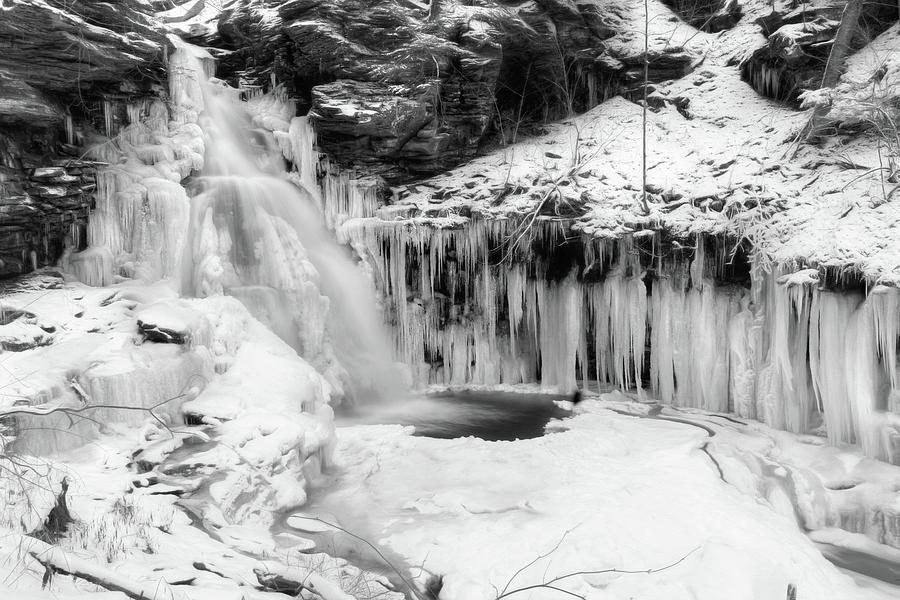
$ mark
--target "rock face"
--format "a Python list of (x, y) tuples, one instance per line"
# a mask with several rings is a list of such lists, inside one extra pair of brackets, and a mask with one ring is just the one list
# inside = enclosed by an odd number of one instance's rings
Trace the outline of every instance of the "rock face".
[(22, 274), (38, 266), (52, 263), (62, 253), (65, 241), (74, 249), (80, 249), (84, 241), (88, 214), (95, 188), (94, 173), (95, 163), (79, 160), (75, 157), (49, 158), (55, 155), (53, 139), (35, 133), (13, 137), (0, 135), (0, 277)]
[[(767, 37), (766, 44), (755, 51), (741, 64), (742, 77), (762, 95), (794, 103), (801, 92), (819, 87), (824, 69), (846, 2), (838, 0), (818, 0), (811, 2), (782, 1), (773, 3), (772, 12), (756, 20)], [(862, 47), (898, 19), (898, 4), (872, 1), (865, 2), (853, 43), (854, 48)]]
[(732, 27), (741, 19), (743, 12), (741, 5), (737, 0), (662, 0), (667, 5), (683, 19), (696, 28), (706, 32), (715, 33)]
[[(613, 39), (624, 32), (622, 4), (611, 0), (591, 3), (560, 0), (445, 2), (439, 17), (430, 20), (428, 5), (410, 0), (333, 0), (325, 3), (309, 0), (239, 0), (221, 14), (215, 29), (201, 33), (201, 41), (230, 51), (220, 65), (220, 76), (267, 86), (272, 75), (308, 108), (319, 137), (319, 145), (342, 167), (379, 175), (394, 184), (443, 171), (473, 157), (489, 140), (513, 140), (522, 124), (541, 123), (588, 109), (625, 88), (633, 87), (644, 58)], [(659, 80), (684, 75), (694, 58), (676, 49), (651, 56), (651, 79)]]
[(77, 106), (86, 93), (90, 99), (97, 99), (98, 91), (121, 92), (121, 82), (128, 81), (136, 92), (141, 84), (146, 90), (154, 82), (163, 79), (163, 53), (165, 38), (161, 29), (149, 16), (150, 6), (141, 0), (125, 0), (112, 4), (95, 0), (68, 2), (61, 0), (21, 0), (3, 6), (3, 17), (0, 21), (0, 40), (5, 40), (0, 58), (0, 120), (34, 123), (34, 115), (45, 122), (51, 119), (40, 110), (21, 111), (24, 102), (42, 104), (57, 103), (47, 107), (57, 113), (56, 122), (62, 121), (62, 104), (89, 110), (89, 106)]
[(151, 94), (165, 77), (163, 65), (166, 42), (163, 30), (150, 14), (155, 7), (144, 0), (123, 0), (114, 4), (97, 0), (19, 0), (0, 4), (0, 206), (0, 277), (18, 274), (55, 261), (61, 253), (67, 237), (69, 246), (80, 246), (93, 191), (93, 164), (76, 159), (83, 151), (73, 146), (76, 130), (111, 132), (120, 117), (116, 103)]

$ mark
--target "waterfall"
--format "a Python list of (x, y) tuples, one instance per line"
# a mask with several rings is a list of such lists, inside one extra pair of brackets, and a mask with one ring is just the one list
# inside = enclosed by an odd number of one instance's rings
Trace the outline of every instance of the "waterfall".
[[(334, 380), (352, 383), (353, 388), (344, 391), (355, 398), (391, 388), (392, 368), (370, 283), (361, 269), (353, 261), (348, 250), (338, 245), (332, 238), (319, 211), (314, 171), (313, 138), (305, 118), (293, 118), (293, 103), (283, 102), (273, 117), (258, 99), (250, 109), (258, 113), (252, 120), (233, 89), (222, 84), (210, 85), (202, 76), (202, 61), (196, 49), (181, 43), (169, 64), (184, 64), (200, 79), (203, 107), (200, 122), (207, 140), (206, 164), (199, 179), (200, 192), (193, 197), (182, 287), (188, 293), (196, 295), (223, 293), (236, 296), (255, 315), (296, 348), (299, 354)], [(288, 181), (281, 156), (281, 145), (268, 131), (266, 118), (291, 120), (288, 131), (292, 158), (300, 167), (300, 186)]]
[[(171, 112), (159, 100), (127, 108), (132, 125), (96, 147), (93, 154), (111, 165), (98, 176), (97, 206), (90, 221), (88, 251), (67, 255), (62, 263), (89, 285), (110, 285), (125, 277), (151, 281), (168, 280), (186, 296), (203, 297), (222, 294), (234, 296), (350, 398), (359, 399), (394, 392), (396, 376), (369, 278), (347, 249), (336, 243), (325, 226), (315, 172), (314, 135), (304, 117), (294, 117), (294, 103), (275, 94), (254, 96), (248, 103), (240, 101), (240, 91), (212, 77), (214, 62), (210, 54), (172, 37), (176, 49), (169, 61)], [(299, 174), (286, 171), (283, 154), (298, 166)], [(191, 174), (189, 195), (181, 182)]]

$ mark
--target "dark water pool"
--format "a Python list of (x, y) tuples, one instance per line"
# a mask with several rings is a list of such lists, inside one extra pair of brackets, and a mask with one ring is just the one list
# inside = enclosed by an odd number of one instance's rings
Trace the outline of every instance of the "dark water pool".
[(880, 557), (854, 550), (823, 543), (816, 543), (823, 556), (838, 567), (864, 575), (896, 586), (900, 586), (900, 564)]
[(472, 436), (491, 441), (535, 438), (544, 435), (546, 425), (551, 419), (569, 416), (569, 411), (557, 405), (554, 401), (571, 400), (569, 395), (466, 390), (462, 391), (443, 392), (414, 397), (395, 403), (354, 407), (338, 415), (338, 425), (361, 424), (395, 424), (415, 426), (415, 435), (420, 436), (446, 439)]

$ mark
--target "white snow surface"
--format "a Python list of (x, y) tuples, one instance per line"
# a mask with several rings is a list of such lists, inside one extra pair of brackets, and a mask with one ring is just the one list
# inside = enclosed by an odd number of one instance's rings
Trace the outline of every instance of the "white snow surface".
[[(560, 580), (561, 587), (590, 598), (720, 598), (724, 588), (730, 598), (766, 599), (783, 595), (789, 583), (797, 585), (801, 597), (888, 598), (882, 587), (863, 588), (826, 561), (797, 525), (826, 532), (841, 524), (841, 515), (888, 514), (900, 477), (900, 468), (863, 458), (856, 449), (828, 447), (820, 438), (778, 432), (752, 422), (737, 423), (686, 408), (682, 417), (711, 427), (717, 434), (710, 440), (700, 427), (616, 414), (609, 409), (648, 415), (647, 408), (618, 393), (583, 402), (573, 418), (554, 423), (546, 437), (512, 442), (487, 442), (473, 438), (442, 440), (414, 437), (401, 426), (358, 426), (340, 430), (335, 459), (327, 384), (272, 333), (264, 329), (235, 299), (178, 300), (164, 284), (90, 288), (42, 273), (6, 291), (5, 305), (28, 309), (40, 322), (58, 325), (51, 345), (3, 355), (4, 379), (0, 384), (7, 406), (23, 394), (56, 385), (60, 401), (76, 402), (72, 385), (85, 370), (126, 374), (147, 352), (172, 351), (173, 365), (202, 350), (208, 352), (208, 381), (196, 383), (183, 409), (201, 416), (210, 425), (163, 428), (145, 413), (116, 424), (115, 410), (90, 443), (33, 461), (48, 474), (24, 491), (4, 484), (7, 509), (0, 530), (0, 592), (10, 597), (39, 598), (43, 567), (23, 554), (36, 543), (24, 535), (43, 523), (64, 475), (70, 481), (69, 506), (77, 520), (62, 549), (141, 588), (152, 584), (158, 598), (270, 598), (250, 588), (256, 567), (275, 572), (298, 568), (329, 580), (335, 594), (361, 595), (360, 572), (343, 560), (309, 553), (310, 541), (268, 527), (306, 501), (307, 483), (314, 484), (303, 514), (322, 516), (381, 545), (388, 556), (444, 576), (443, 600), (492, 599), (512, 579), (509, 590), (575, 571), (643, 571), (581, 574)], [(208, 320), (208, 346), (141, 343), (135, 321), (152, 299), (161, 315), (178, 314), (185, 304)], [(47, 593), (74, 599), (95, 587), (56, 574)], [(895, 550), (875, 544), (876, 532), (860, 524), (865, 550), (890, 557)], [(772, 484), (782, 468), (800, 491), (795, 512), (787, 495), (790, 486)], [(143, 475), (134, 471), (134, 459), (161, 464)], [(48, 367), (30, 375), (21, 369), (39, 359)], [(135, 388), (80, 386), (131, 395)], [(517, 570), (548, 551), (549, 555), (516, 575)], [(706, 444), (728, 481), (701, 448)], [(542, 589), (531, 598), (549, 597), (557, 592)], [(138, 380), (138, 384), (162, 388), (156, 380)], [(856, 484), (851, 494), (841, 490), (848, 481)], [(182, 502), (168, 491), (186, 491)], [(756, 464), (770, 464), (773, 476)]]
[[(337, 470), (325, 487), (314, 492), (306, 512), (327, 511), (339, 515), (343, 526), (376, 540), (408, 563), (443, 576), (442, 600), (479, 600), (574, 573), (553, 584), (586, 598), (745, 599), (781, 598), (792, 582), (801, 598), (890, 598), (879, 589), (862, 589), (823, 558), (798, 527), (794, 515), (778, 504), (778, 494), (763, 495), (753, 486), (768, 484), (762, 475), (734, 460), (724, 469), (729, 483), (722, 482), (716, 466), (701, 448), (708, 442), (705, 430), (688, 425), (620, 415), (608, 409), (642, 412), (644, 408), (615, 393), (604, 401), (584, 401), (573, 418), (553, 424), (549, 436), (511, 442), (489, 442), (474, 438), (446, 440), (411, 436), (411, 427), (369, 425), (338, 428)], [(726, 441), (714, 436), (716, 460), (749, 451), (764, 461), (767, 451), (787, 461), (809, 441), (753, 423), (735, 428)], [(815, 443), (816, 458), (833, 467), (840, 461), (826, 459), (832, 450)], [(530, 591), (532, 598), (556, 598), (560, 592), (545, 588)], [(701, 422), (720, 431), (723, 420), (710, 417)], [(866, 461), (847, 449), (840, 458)], [(878, 463), (898, 476), (899, 469)]]
[[(4, 313), (49, 329), (44, 345), (0, 354), (0, 410), (68, 408), (70, 415), (18, 416), (14, 427), (3, 432), (0, 477), (3, 508), (0, 515), (0, 596), (21, 597), (40, 590), (43, 568), (25, 554), (38, 543), (28, 534), (41, 529), (65, 477), (69, 483), (68, 504), (76, 520), (59, 546), (103, 570), (106, 563), (120, 576), (137, 583), (193, 579), (198, 588), (185, 594), (162, 583), (155, 598), (254, 598), (236, 590), (243, 581), (255, 579), (251, 571), (263, 556), (296, 566), (311, 558), (289, 557), (291, 547), (310, 548), (304, 539), (276, 543), (266, 529), (279, 513), (304, 502), (306, 485), (329, 462), (333, 441), (331, 386), (287, 345), (250, 315), (236, 298), (178, 299), (167, 284), (126, 284), (94, 289), (45, 271), (4, 286)], [(179, 330), (202, 331), (185, 345), (144, 342), (137, 328), (137, 318), (149, 316)], [(72, 597), (95, 588), (60, 575), (54, 578), (47, 592), (56, 597)], [(193, 492), (187, 505), (222, 543), (192, 525), (185, 507), (173, 507), (178, 495)], [(207, 562), (212, 552), (225, 578), (192, 569), (194, 562)], [(324, 556), (317, 560), (336, 573), (339, 581), (344, 563)], [(199, 417), (203, 425), (183, 425), (181, 410)], [(249, 553), (236, 560), (233, 548)], [(141, 475), (135, 463), (147, 465)]]
[[(613, 409), (650, 416), (645, 407), (619, 395), (582, 403), (573, 418), (554, 424), (551, 436), (512, 442), (421, 439), (399, 425), (342, 427), (335, 452), (328, 382), (230, 297), (180, 301), (167, 283), (91, 288), (43, 273), (3, 291), (3, 308), (28, 311), (0, 329), (0, 338), (31, 347), (0, 355), (0, 408), (23, 404), (75, 408), (96, 402), (110, 406), (75, 424), (27, 418), (16, 447), (42, 474), (31, 482), (4, 456), (0, 485), (5, 509), (0, 520), (0, 598), (124, 598), (58, 574), (42, 592), (43, 567), (24, 555), (51, 507), (63, 476), (70, 480), (69, 503), (77, 522), (62, 547), (133, 582), (155, 582), (156, 598), (230, 599), (264, 597), (254, 589), (254, 568), (313, 570), (356, 596), (349, 582), (360, 573), (340, 559), (305, 554), (310, 540), (271, 533), (270, 523), (307, 500), (308, 482), (316, 488), (304, 511), (337, 515), (343, 525), (383, 545), (391, 555), (445, 577), (441, 600), (480, 600), (571, 573), (557, 584), (588, 599), (782, 599), (789, 584), (797, 585), (799, 598), (860, 599), (897, 597), (883, 588), (863, 588), (825, 560), (800, 527), (817, 539), (895, 559), (900, 535), (886, 524), (900, 515), (900, 468), (867, 459), (856, 449), (827, 446), (822, 438), (779, 432), (754, 422), (728, 420), (697, 411), (675, 411), (716, 431), (711, 440), (701, 427), (618, 414)], [(651, 47), (683, 46), (704, 59), (690, 76), (657, 88), (662, 97), (689, 96), (691, 120), (670, 105), (649, 114), (649, 182), (677, 201), (664, 205), (654, 192), (649, 216), (639, 215), (641, 108), (620, 98), (419, 186), (402, 203), (447, 210), (434, 224), (458, 223), (457, 208), (470, 205), (499, 216), (532, 208), (550, 182), (570, 171), (565, 193), (587, 194), (590, 209), (580, 227), (597, 236), (612, 237), (646, 228), (667, 228), (678, 233), (747, 234), (767, 259), (788, 265), (854, 267), (875, 282), (900, 284), (900, 245), (896, 244), (897, 204), (885, 201), (881, 180), (852, 165), (877, 165), (878, 141), (866, 134), (815, 149), (791, 143), (808, 116), (758, 96), (740, 79), (734, 61), (763, 42), (753, 21), (769, 2), (750, 0), (738, 28), (718, 35), (700, 34), (651, 1)], [(879, 92), (889, 93), (897, 79), (898, 33), (896, 26), (854, 57), (836, 95), (835, 113), (868, 90), (871, 69), (887, 66)], [(199, 165), (196, 130), (178, 126), (169, 145), (134, 143), (135, 161), (164, 165), (177, 158), (187, 172)], [(142, 316), (192, 334), (188, 345), (142, 343), (135, 323)], [(86, 256), (85, 273), (106, 284), (109, 256)], [(642, 1), (628, 0), (616, 8), (634, 25), (643, 22)], [(643, 47), (636, 27), (614, 41), (626, 47)], [(145, 412), (122, 413), (114, 407), (126, 404), (153, 410), (165, 426)], [(520, 189), (495, 206), (492, 201), (507, 182)], [(199, 417), (204, 425), (180, 425), (179, 408)], [(215, 8), (183, 21), (201, 29)], [(137, 455), (153, 470), (138, 475), (131, 462)], [(558, 598), (560, 592), (540, 587), (531, 598)], [(731, 220), (712, 206), (715, 200), (735, 209)], [(430, 199), (435, 188), (449, 191), (439, 203)], [(194, 496), (178, 506), (173, 490)], [(177, 8), (168, 15), (177, 20), (188, 13)], [(183, 172), (161, 174), (174, 182)]]

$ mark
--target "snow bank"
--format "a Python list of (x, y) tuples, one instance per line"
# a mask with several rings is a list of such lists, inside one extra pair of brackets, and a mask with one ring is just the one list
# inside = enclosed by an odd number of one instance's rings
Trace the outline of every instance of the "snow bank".
[[(365, 426), (340, 429), (336, 462), (341, 469), (340, 477), (304, 510), (339, 513), (344, 526), (378, 540), (410, 565), (422, 565), (425, 572), (443, 575), (442, 599), (492, 599), (501, 591), (520, 588), (574, 572), (556, 585), (588, 598), (722, 598), (781, 598), (792, 583), (799, 596), (857, 599), (889, 597), (857, 586), (822, 557), (791, 520), (721, 480), (715, 465), (699, 448), (708, 442), (703, 430), (686, 425), (617, 415), (586, 399), (582, 414), (564, 421), (545, 437), (513, 442), (487, 442), (473, 438), (446, 440), (413, 437), (399, 426)], [(533, 597), (557, 597), (558, 591), (537, 588)]]

